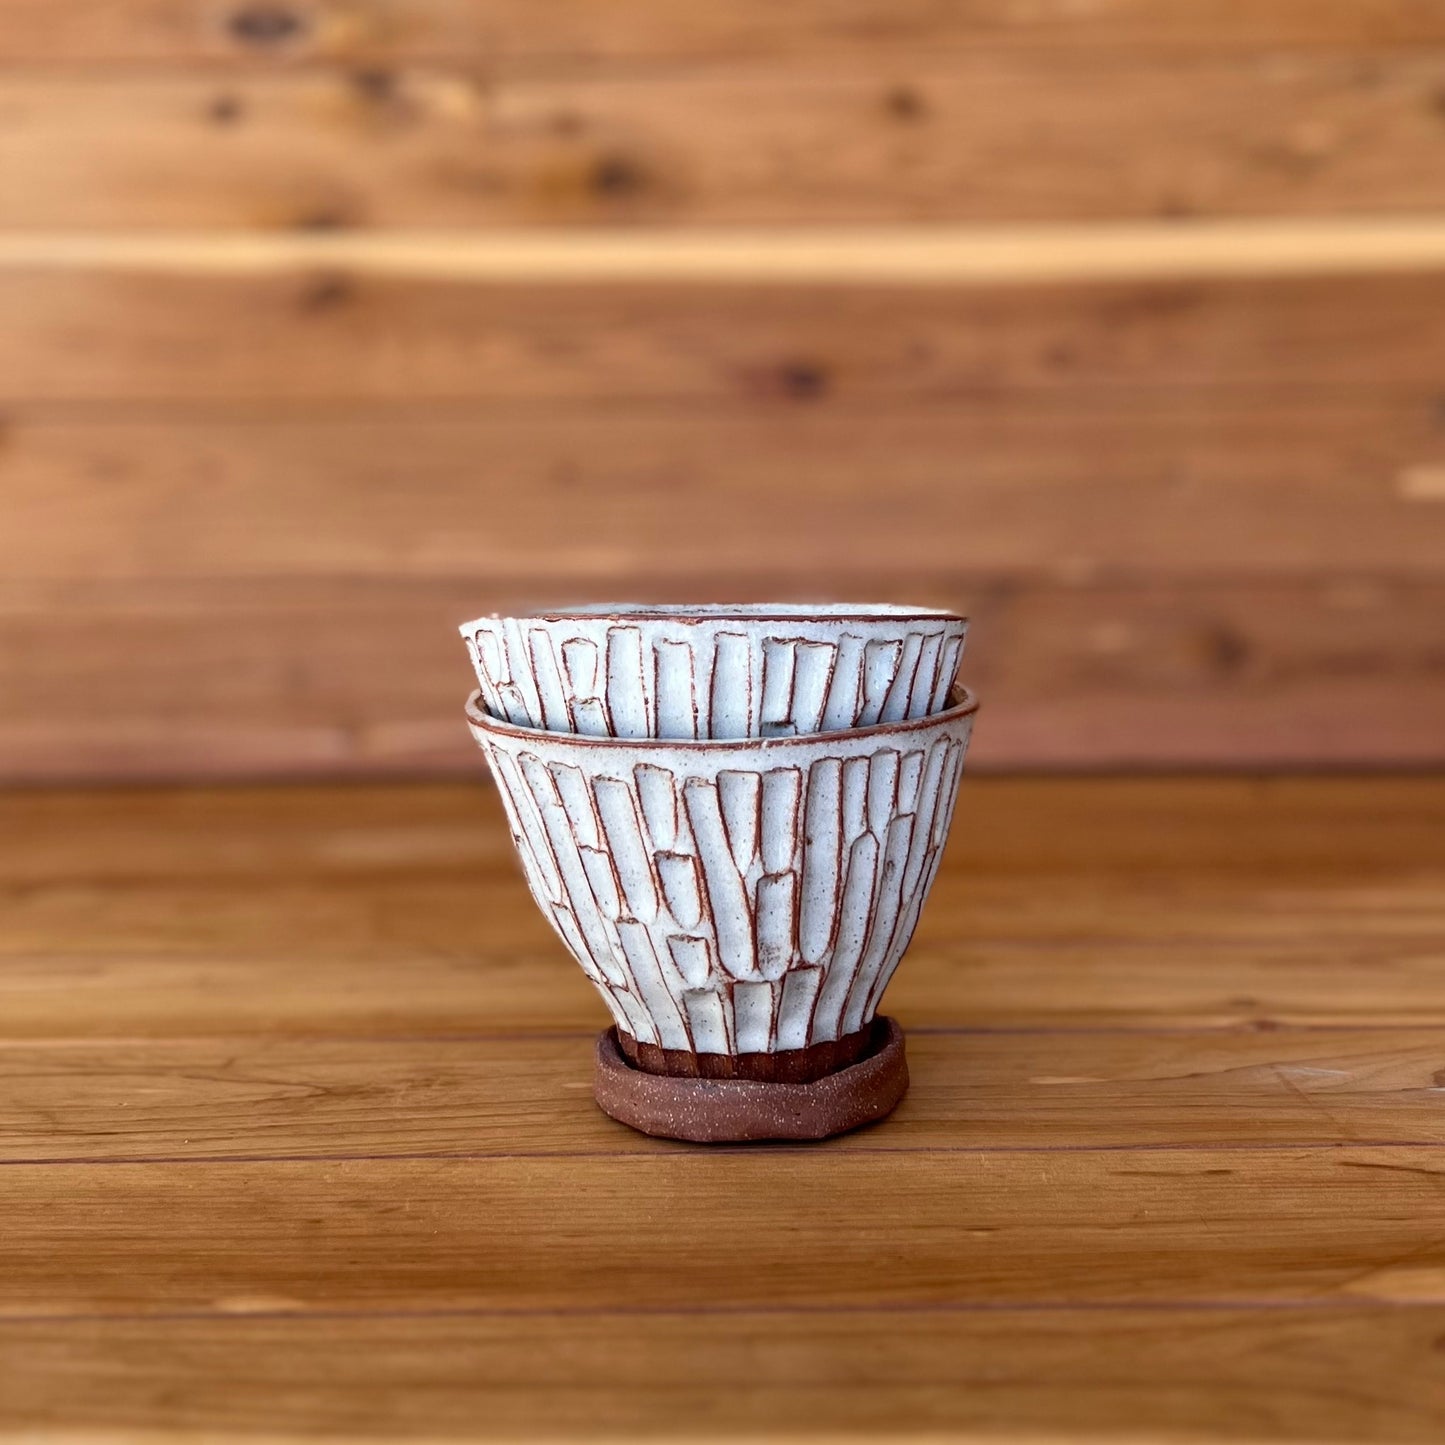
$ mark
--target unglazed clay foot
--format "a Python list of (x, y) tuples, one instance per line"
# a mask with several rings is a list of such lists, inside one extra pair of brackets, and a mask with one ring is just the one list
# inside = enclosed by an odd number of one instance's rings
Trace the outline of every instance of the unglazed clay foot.
[(807, 1084), (734, 1079), (690, 1078), (646, 1073), (629, 1064), (619, 1048), (615, 1029), (609, 1028), (598, 1037), (593, 1093), (600, 1108), (613, 1118), (648, 1135), (701, 1143), (824, 1139), (885, 1118), (904, 1097), (909, 1081), (902, 1030), (894, 1019), (881, 1015), (875, 1022), (874, 1048), (856, 1063)]

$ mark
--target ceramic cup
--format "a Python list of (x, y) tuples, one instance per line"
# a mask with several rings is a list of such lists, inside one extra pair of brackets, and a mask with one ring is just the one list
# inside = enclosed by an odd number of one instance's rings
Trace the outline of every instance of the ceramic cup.
[(968, 620), (947, 612), (886, 605), (793, 606), (764, 604), (675, 607), (604, 605), (507, 618), (483, 617), (462, 625), (487, 713), (516, 725), (594, 737), (684, 739), (778, 737), (862, 727), (926, 716), (942, 709), (956, 675)]
[(804, 1081), (838, 1070), (863, 1054), (881, 996), (914, 931), (948, 833), (976, 704), (968, 692), (957, 692), (946, 709), (927, 717), (789, 738), (677, 741), (601, 739), (525, 728), (489, 715), (478, 692), (468, 701), (468, 721), (499, 786), (531, 890), (540, 907), (604, 998), (629, 1059), (651, 1073)]

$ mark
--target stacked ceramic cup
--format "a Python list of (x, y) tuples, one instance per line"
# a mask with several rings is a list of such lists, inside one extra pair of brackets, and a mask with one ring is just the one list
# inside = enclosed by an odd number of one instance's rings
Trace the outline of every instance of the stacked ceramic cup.
[(699, 1140), (824, 1137), (889, 1113), (908, 1085), (901, 1033), (877, 1006), (915, 928), (946, 840), (976, 703), (954, 683), (968, 623), (954, 614), (890, 606), (606, 606), (477, 619), (461, 627), (481, 686), (467, 704), (468, 721), (493, 770), (534, 898), (609, 1006), (615, 1025), (599, 1039), (595, 1094), (607, 1113), (649, 1133)]

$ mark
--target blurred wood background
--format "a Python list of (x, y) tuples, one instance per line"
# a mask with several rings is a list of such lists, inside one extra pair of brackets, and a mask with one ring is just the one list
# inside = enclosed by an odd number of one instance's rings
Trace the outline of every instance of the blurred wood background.
[(453, 624), (489, 608), (585, 597), (867, 597), (961, 604), (977, 619), (964, 674), (986, 697), (974, 757), (984, 767), (1407, 765), (1445, 760), (1445, 8), (1435, 0), (746, 0), (710, 7), (645, 0), (0, 0), (0, 777), (19, 779), (446, 771), (479, 767), (459, 716), (470, 673)]

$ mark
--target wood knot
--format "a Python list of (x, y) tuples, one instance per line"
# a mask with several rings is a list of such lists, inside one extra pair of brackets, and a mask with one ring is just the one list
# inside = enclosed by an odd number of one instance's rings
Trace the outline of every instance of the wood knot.
[(782, 391), (789, 397), (799, 400), (815, 400), (825, 395), (830, 388), (830, 379), (826, 368), (818, 363), (806, 360), (794, 360), (783, 363), (778, 370), (778, 380)]
[(298, 299), (298, 308), (309, 315), (332, 310), (350, 300), (355, 295), (355, 287), (348, 277), (339, 273), (327, 273), (316, 276), (307, 282)]
[(353, 219), (341, 207), (321, 205), (299, 214), (293, 224), (295, 229), (304, 232), (330, 232), (344, 230), (353, 224)]
[(1198, 640), (1199, 651), (1208, 669), (1221, 676), (1230, 677), (1237, 675), (1248, 664), (1251, 652), (1250, 644), (1238, 630), (1228, 624), (1216, 623), (1201, 630)]
[(223, 127), (232, 125), (241, 120), (245, 112), (244, 102), (237, 96), (232, 94), (224, 94), (215, 98), (208, 108), (207, 114), (212, 123)]
[(270, 49), (298, 39), (306, 32), (306, 26), (301, 16), (289, 7), (259, 3), (246, 6), (232, 13), (226, 24), (231, 36), (242, 43), (259, 49)]
[(895, 120), (906, 123), (916, 122), (926, 117), (928, 108), (923, 98), (917, 90), (910, 86), (901, 84), (893, 87), (885, 93), (883, 104), (885, 112)]
[(386, 104), (395, 99), (397, 94), (397, 82), (394, 72), (379, 68), (369, 68), (354, 72), (351, 78), (353, 86), (362, 97), (375, 104)]
[(589, 181), (592, 190), (599, 195), (615, 198), (624, 198), (636, 194), (647, 186), (646, 172), (634, 160), (619, 154), (607, 154), (599, 157), (592, 166)]

